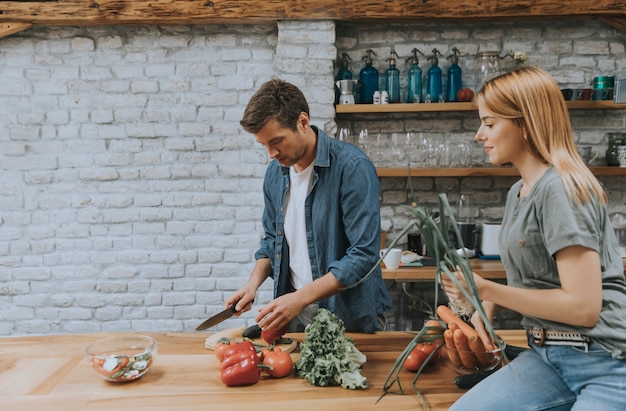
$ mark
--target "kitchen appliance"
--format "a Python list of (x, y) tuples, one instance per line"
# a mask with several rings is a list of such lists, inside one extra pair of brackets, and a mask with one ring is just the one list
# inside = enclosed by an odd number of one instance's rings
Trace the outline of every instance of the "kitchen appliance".
[(621, 71), (616, 73), (614, 81), (614, 103), (626, 103), (626, 71)]
[(501, 227), (501, 224), (492, 224), (484, 223), (481, 224), (479, 236), (480, 238), (479, 247), (480, 255), (486, 257), (499, 258), (500, 254), (498, 243), (498, 238)]
[(353, 92), (355, 85), (358, 81), (349, 79), (345, 79), (343, 80), (337, 80), (336, 85), (340, 91), (339, 104), (355, 104), (355, 100)]

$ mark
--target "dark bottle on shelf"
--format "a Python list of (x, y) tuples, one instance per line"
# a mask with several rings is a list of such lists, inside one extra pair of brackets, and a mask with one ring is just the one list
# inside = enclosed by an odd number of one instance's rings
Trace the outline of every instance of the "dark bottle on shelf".
[(422, 71), (418, 64), (420, 63), (417, 54), (418, 53), (422, 55), (424, 54), (415, 47), (412, 51), (413, 55), (406, 61), (411, 60), (411, 66), (408, 71), (408, 80), (407, 103), (420, 103), (422, 100)]
[(391, 55), (389, 59), (389, 67), (385, 74), (385, 80), (386, 78), (385, 86), (389, 96), (389, 103), (399, 103), (401, 99), (400, 96), (400, 72), (396, 66), (396, 61), (397, 55), (395, 51), (391, 49)]
[(372, 54), (377, 55), (370, 49), (367, 50), (367, 55), (362, 58), (366, 63), (365, 67), (361, 69), (359, 78), (361, 85), (359, 102), (363, 104), (372, 104), (374, 92), (378, 90), (379, 82), (379, 74), (377, 69), (372, 64)]
[(427, 73), (427, 94), (429, 94), (430, 102), (439, 102), (442, 96), (442, 69), (438, 65), (438, 59), (437, 54), (441, 55), (437, 49), (432, 49), (433, 55), (427, 59), (433, 62)]
[(459, 51), (455, 46), (452, 49), (453, 54), (447, 57), (447, 58), (451, 60), (451, 65), (448, 70), (448, 83), (446, 101), (450, 102), (454, 102), (458, 101), (457, 95), (458, 91), (462, 88), (462, 70), (458, 64), (458, 59)]

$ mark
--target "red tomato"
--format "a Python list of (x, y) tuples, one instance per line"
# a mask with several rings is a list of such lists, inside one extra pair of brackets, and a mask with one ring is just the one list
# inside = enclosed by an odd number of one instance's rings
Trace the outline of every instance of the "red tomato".
[(457, 93), (457, 97), (458, 101), (463, 102), (469, 102), (473, 101), (474, 93), (471, 89), (467, 88), (461, 88)]
[(273, 344), (279, 340), (288, 330), (287, 326), (284, 327), (280, 329), (278, 329), (262, 330), (261, 336), (265, 342), (266, 341), (269, 344)]
[(225, 339), (220, 339), (216, 344), (214, 350), (215, 355), (220, 362), (222, 362), (224, 358), (224, 355), (227, 349), (231, 347), (230, 342), (229, 340)]
[(293, 367), (293, 361), (290, 355), (277, 347), (272, 350), (263, 350), (263, 364), (273, 367), (273, 369), (266, 369), (267, 373), (274, 378), (280, 378), (285, 377), (291, 374)]
[(403, 365), (405, 369), (414, 372), (418, 371), (424, 363), (429, 355), (437, 348), (437, 344), (429, 342), (424, 343), (418, 343), (415, 347), (407, 357)]

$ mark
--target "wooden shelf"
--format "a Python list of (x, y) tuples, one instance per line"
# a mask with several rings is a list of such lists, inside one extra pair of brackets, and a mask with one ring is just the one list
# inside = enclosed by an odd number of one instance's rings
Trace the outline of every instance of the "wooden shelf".
[[(375, 113), (407, 113), (432, 112), (476, 111), (477, 108), (474, 103), (466, 102), (456, 102), (452, 103), (411, 103), (389, 104), (352, 104), (336, 105), (336, 114), (342, 114)], [(567, 107), (571, 110), (596, 110), (619, 109), (626, 109), (626, 103), (617, 104), (610, 101), (567, 101)]]
[[(519, 176), (517, 169), (513, 167), (489, 167), (459, 168), (411, 168), (411, 177), (478, 177)], [(603, 166), (593, 167), (589, 167), (595, 176), (626, 176), (626, 167)], [(378, 168), (377, 173), (379, 177), (408, 177), (408, 168)]]
[[(404, 281), (433, 281), (435, 278), (435, 267), (431, 266), (423, 266), (421, 267), (401, 267), (394, 270), (390, 270), (383, 268), (382, 273), (383, 279), (387, 280)], [(503, 266), (500, 260), (492, 260), (470, 259), (470, 263), (473, 271), (485, 278), (492, 279), (506, 279), (506, 274)]]

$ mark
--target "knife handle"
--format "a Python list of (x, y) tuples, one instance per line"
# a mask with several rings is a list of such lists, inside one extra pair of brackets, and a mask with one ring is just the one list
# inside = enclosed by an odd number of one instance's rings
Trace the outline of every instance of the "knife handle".
[[(240, 299), (235, 302), (236, 303), (231, 304), (231, 306), (229, 308), (233, 314), (235, 314), (240, 311), (237, 311), (236, 306), (239, 302), (242, 299)], [(251, 304), (255, 302), (255, 299), (254, 299), (248, 304)]]

